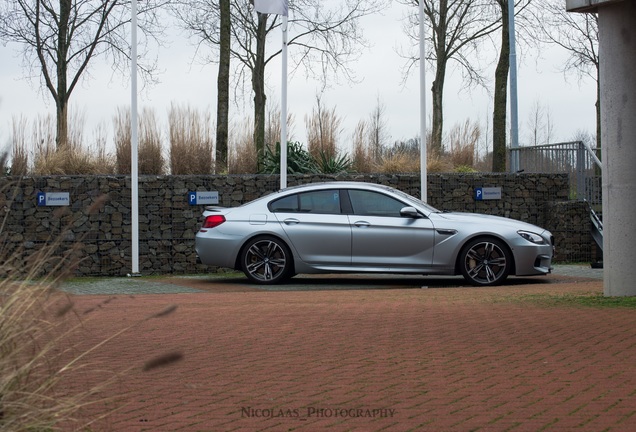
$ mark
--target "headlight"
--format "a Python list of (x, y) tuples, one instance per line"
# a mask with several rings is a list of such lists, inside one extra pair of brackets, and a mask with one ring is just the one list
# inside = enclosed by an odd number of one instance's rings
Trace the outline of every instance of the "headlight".
[(538, 234), (526, 231), (518, 231), (518, 234), (525, 239), (535, 244), (545, 244), (545, 242), (544, 238), (539, 235)]

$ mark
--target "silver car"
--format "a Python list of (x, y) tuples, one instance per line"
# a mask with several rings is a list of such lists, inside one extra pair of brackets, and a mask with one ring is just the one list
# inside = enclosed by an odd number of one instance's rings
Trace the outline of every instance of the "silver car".
[(235, 208), (207, 207), (203, 214), (204, 221), (195, 242), (198, 260), (204, 264), (242, 270), (251, 282), (274, 285), (297, 274), (352, 272), (417, 274), (428, 275), (462, 275), (472, 285), (485, 286), (501, 284), (511, 273), (518, 276), (543, 275), (550, 272), (553, 253), (553, 237), (549, 231), (524, 222), (496, 216), (440, 211), (409, 195), (387, 186), (357, 182), (325, 182), (287, 188)]

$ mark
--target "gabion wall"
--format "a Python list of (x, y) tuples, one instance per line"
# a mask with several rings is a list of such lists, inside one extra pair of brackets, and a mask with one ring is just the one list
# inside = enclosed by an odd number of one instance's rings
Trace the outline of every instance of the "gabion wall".
[[(2, 245), (0, 260), (0, 275), (26, 268), (28, 263), (37, 260), (43, 273), (52, 271), (55, 266), (67, 266), (75, 257), (81, 260), (72, 270), (78, 276), (122, 276), (131, 272), (131, 178), (124, 176), (52, 176), (18, 178), (6, 177), (0, 179), (0, 209), (3, 222), (0, 226), (0, 241)], [(587, 208), (583, 203), (569, 202), (569, 182), (566, 174), (433, 174), (428, 176), (427, 191), (428, 203), (441, 210), (463, 211), (493, 214), (523, 220), (550, 229), (557, 239), (557, 261), (587, 262), (592, 259), (593, 242), (589, 230)], [(203, 206), (193, 206), (188, 204), (188, 191), (218, 191), (220, 206), (236, 206), (279, 189), (279, 176), (253, 175), (203, 176), (139, 176), (139, 265), (141, 274), (200, 273), (214, 270), (195, 263), (194, 238), (200, 225)], [(418, 197), (420, 193), (419, 175), (353, 175), (343, 176), (305, 175), (288, 177), (288, 186), (318, 181), (339, 180), (365, 181), (390, 185)], [(69, 192), (70, 205), (63, 207), (37, 206), (38, 192)], [(475, 200), (475, 187), (501, 187), (502, 199), (479, 201)]]

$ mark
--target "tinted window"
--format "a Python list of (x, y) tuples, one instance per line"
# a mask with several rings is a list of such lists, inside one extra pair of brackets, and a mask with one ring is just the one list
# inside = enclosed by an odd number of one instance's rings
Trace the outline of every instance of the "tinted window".
[(269, 204), (270, 211), (275, 212), (298, 212), (298, 195), (294, 194), (274, 201)]
[(340, 214), (340, 195), (338, 190), (323, 190), (291, 195), (272, 202), (269, 206), (272, 212), (295, 212), (325, 214)]
[(393, 217), (400, 217), (400, 211), (405, 205), (404, 203), (386, 195), (372, 191), (354, 190), (349, 190), (349, 194), (354, 214), (359, 215)]

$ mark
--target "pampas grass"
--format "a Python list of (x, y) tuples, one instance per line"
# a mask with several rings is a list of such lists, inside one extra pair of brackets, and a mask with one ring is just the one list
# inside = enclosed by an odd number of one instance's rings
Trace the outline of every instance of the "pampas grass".
[[(55, 136), (53, 120), (50, 116), (38, 118), (32, 127), (30, 140), (33, 145), (33, 166), (29, 173), (35, 175), (105, 174), (111, 174), (114, 170), (114, 160), (105, 152), (106, 140), (103, 128), (96, 128), (93, 140), (93, 145), (84, 146), (85, 140), (83, 130), (84, 121), (82, 117), (73, 115), (71, 125), (69, 129), (68, 145), (58, 151), (55, 141)], [(16, 149), (23, 147), (26, 154), (27, 145), (20, 142), (26, 143), (27, 139), (14, 131), (14, 159), (16, 155)], [(15, 175), (25, 175), (18, 173), (16, 170)]]
[[(91, 370), (90, 355), (146, 320), (161, 318), (174, 313), (176, 306), (170, 306), (159, 312), (143, 318), (90, 346), (79, 346), (85, 324), (99, 309), (90, 314), (76, 310), (72, 298), (58, 289), (65, 279), (72, 274), (82, 257), (82, 245), (77, 243), (70, 247), (62, 248), (64, 234), (42, 246), (27, 259), (18, 258), (21, 254), (8, 250), (2, 222), (0, 228), (0, 432), (45, 432), (61, 430), (91, 430), (91, 425), (117, 408), (112, 404), (104, 412), (105, 401), (99, 394), (114, 385), (134, 366), (144, 370), (168, 365), (183, 358), (183, 354), (176, 352), (156, 355), (153, 359), (113, 371)], [(79, 371), (101, 379), (90, 385), (84, 386), (75, 382)], [(98, 211), (105, 197), (97, 200), (86, 212)], [(6, 157), (0, 155), (0, 164), (5, 163)]]
[(169, 157), (171, 174), (176, 175), (199, 174), (212, 174), (214, 170), (214, 144), (212, 136), (213, 131), (209, 112), (202, 112), (190, 107), (180, 107), (173, 104), (169, 112), (169, 136), (170, 146)]
[(257, 172), (258, 158), (254, 148), (254, 143), (252, 133), (253, 124), (252, 120), (248, 118), (237, 124), (232, 124), (231, 129), (230, 140), (228, 143), (228, 171), (232, 174), (251, 174)]
[[(12, 160), (3, 170), (10, 175), (69, 175), (116, 174), (127, 175), (131, 174), (131, 129), (129, 108), (119, 109), (113, 119), (114, 154), (108, 155), (106, 148), (110, 143), (105, 125), (98, 125), (91, 140), (85, 140), (83, 129), (84, 119), (80, 116), (72, 114), (69, 126), (68, 146), (58, 151), (55, 141), (55, 126), (51, 116), (39, 117), (31, 124), (21, 117), (13, 121), (11, 146)], [(334, 109), (325, 109), (318, 97), (316, 108), (305, 119), (306, 143), (300, 143), (315, 159), (345, 157), (352, 161), (352, 169), (359, 173), (411, 173), (419, 171), (419, 138), (396, 141), (388, 146), (382, 105), (378, 104), (369, 119), (360, 121), (349, 139), (344, 153), (338, 150), (338, 139), (342, 132), (342, 120)], [(208, 112), (201, 112), (191, 107), (172, 104), (168, 113), (168, 129), (162, 133), (160, 122), (152, 109), (144, 108), (139, 119), (138, 173), (152, 175), (190, 175), (215, 173), (213, 125)], [(433, 152), (429, 145), (427, 153), (428, 172), (461, 172), (488, 171), (490, 154), (480, 157), (479, 145), (483, 140), (479, 124), (468, 120), (457, 124), (445, 135), (442, 150)], [(254, 146), (254, 124), (250, 117), (231, 121), (228, 139), (228, 166), (226, 172), (215, 174), (254, 174), (259, 172), (262, 155), (257, 155)], [(265, 145), (274, 152), (281, 133), (280, 108), (269, 106), (266, 120)], [(294, 116), (288, 113), (287, 123), (288, 141), (291, 141)], [(164, 133), (169, 141), (167, 150), (163, 148)]]

